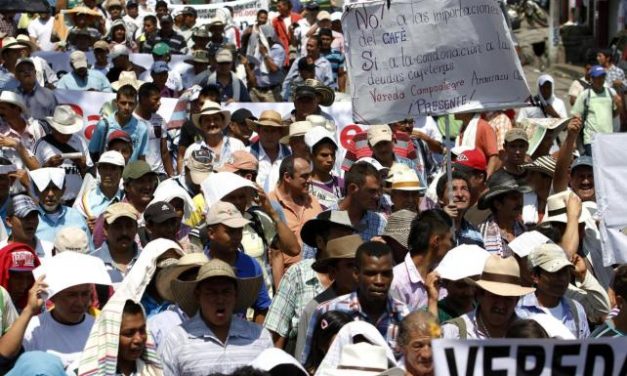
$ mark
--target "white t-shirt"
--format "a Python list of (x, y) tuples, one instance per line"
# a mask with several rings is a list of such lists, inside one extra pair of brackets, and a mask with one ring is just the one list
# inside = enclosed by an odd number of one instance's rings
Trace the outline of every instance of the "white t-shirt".
[[(161, 154), (161, 139), (165, 139), (167, 130), (166, 123), (162, 117), (156, 113), (152, 114), (149, 120), (143, 118), (134, 112), (133, 115), (139, 122), (144, 124), (147, 128), (149, 137), (148, 142), (148, 146), (146, 156), (146, 161), (150, 166), (152, 171), (158, 174), (165, 174), (165, 170)], [(156, 137), (155, 128), (160, 128), (161, 130), (159, 139)]]
[(415, 120), (414, 126), (414, 130), (420, 131), (427, 135), (431, 138), (438, 142), (442, 142), (443, 138), (441, 133), (433, 117), (429, 116), (417, 116), (413, 119)]
[(82, 322), (74, 325), (67, 325), (57, 322), (52, 316), (49, 310), (42, 314), (31, 319), (26, 329), (22, 345), (26, 351), (44, 351), (50, 353), (59, 357), (65, 368), (79, 358), (84, 348), (95, 320), (92, 316), (86, 314)]
[[(78, 168), (71, 159), (64, 159), (62, 164), (58, 167), (65, 169), (66, 175), (65, 180), (66, 184), (66, 188), (62, 198), (64, 200), (71, 200), (75, 199), (83, 183), (83, 179)], [(33, 151), (38, 161), (42, 165), (53, 156), (63, 154), (59, 149), (48, 143), (43, 137), (34, 144)], [(85, 156), (87, 167), (93, 166), (85, 140), (75, 133), (70, 139), (67, 144)]]
[(51, 38), (53, 27), (54, 22), (54, 18), (50, 17), (47, 21), (43, 22), (40, 17), (30, 22), (27, 29), (28, 31), (29, 37), (33, 38), (37, 40), (37, 44), (42, 51), (53, 51), (55, 48), (55, 43), (51, 42)]

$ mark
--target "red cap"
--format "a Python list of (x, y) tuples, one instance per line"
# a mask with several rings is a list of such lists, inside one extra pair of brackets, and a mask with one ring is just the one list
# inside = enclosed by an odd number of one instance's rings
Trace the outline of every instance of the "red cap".
[(133, 143), (132, 142), (131, 138), (127, 132), (117, 129), (119, 130), (115, 130), (109, 134), (108, 140), (108, 144), (109, 143), (114, 140), (118, 140), (117, 139), (125, 141), (129, 143)]
[(12, 260), (9, 269), (11, 271), (31, 271), (36, 268), (35, 262), (35, 258), (34, 254), (27, 250), (19, 250), (11, 253)]
[(457, 158), (453, 165), (454, 168), (465, 169), (470, 169), (479, 170), (485, 172), (487, 168), (487, 161), (485, 156), (482, 151), (477, 149), (471, 150), (466, 150), (460, 153)]

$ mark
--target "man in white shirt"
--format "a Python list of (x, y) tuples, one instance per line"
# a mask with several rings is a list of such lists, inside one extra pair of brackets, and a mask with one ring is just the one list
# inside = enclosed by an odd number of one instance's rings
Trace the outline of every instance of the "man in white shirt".
[(44, 12), (42, 13), (38, 13), (38, 17), (30, 22), (27, 29), (28, 30), (28, 34), (32, 42), (36, 44), (43, 51), (52, 51), (56, 48), (55, 43), (51, 42), (52, 33), (54, 20), (49, 12)]
[(526, 118), (567, 118), (567, 113), (564, 101), (554, 95), (554, 80), (549, 74), (543, 74), (538, 78), (537, 85), (538, 94), (533, 98), (535, 107), (526, 107), (521, 109), (516, 118), (517, 123)]

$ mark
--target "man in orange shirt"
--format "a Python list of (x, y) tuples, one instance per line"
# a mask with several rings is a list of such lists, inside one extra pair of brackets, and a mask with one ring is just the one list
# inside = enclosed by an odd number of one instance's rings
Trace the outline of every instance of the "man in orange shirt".
[(487, 177), (490, 177), (499, 167), (498, 151), (496, 133), (488, 122), (480, 118), (480, 114), (476, 113), (460, 113), (455, 115), (455, 119), (462, 121), (459, 135), (456, 141), (456, 147), (460, 147), (464, 150), (480, 149), (487, 158)]

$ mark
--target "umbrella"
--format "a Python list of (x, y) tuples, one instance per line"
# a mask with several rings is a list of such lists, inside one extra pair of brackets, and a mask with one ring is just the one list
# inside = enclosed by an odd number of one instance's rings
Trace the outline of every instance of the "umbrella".
[(50, 12), (50, 7), (48, 1), (44, 0), (0, 0), (0, 8), (4, 12), (33, 12), (31, 13)]

